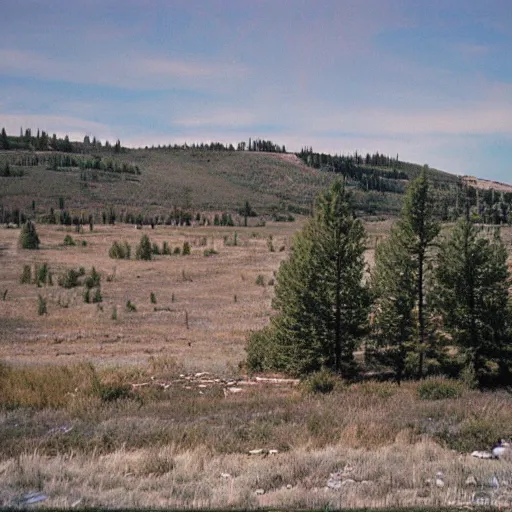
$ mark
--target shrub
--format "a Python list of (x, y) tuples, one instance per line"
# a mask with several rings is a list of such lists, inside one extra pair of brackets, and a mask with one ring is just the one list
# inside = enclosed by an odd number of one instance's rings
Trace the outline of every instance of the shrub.
[(89, 289), (100, 286), (101, 277), (99, 273), (95, 270), (95, 267), (92, 267), (91, 271), (91, 275), (86, 278), (84, 282), (84, 285)]
[(38, 313), (40, 316), (43, 315), (47, 314), (47, 300), (43, 297), (40, 295), (38, 295)]
[(259, 274), (256, 279), (255, 284), (259, 286), (265, 286), (265, 280), (263, 275)]
[(145, 260), (147, 261), (152, 259), (152, 248), (150, 240), (148, 236), (145, 233), (141, 238), (140, 242), (136, 250), (136, 260)]
[(189, 242), (187, 240), (183, 245), (182, 255), (190, 255), (191, 253), (191, 247)]
[(171, 254), (171, 250), (169, 246), (168, 242), (164, 241), (163, 243), (162, 250), (162, 254), (165, 255), (169, 255)]
[(50, 275), (48, 264), (44, 263), (40, 266), (36, 266), (35, 273), (35, 279), (37, 286), (40, 286), (44, 284), (52, 284), (51, 273)]
[(126, 241), (122, 244), (115, 240), (114, 242), (109, 250), (109, 257), (116, 259), (130, 259), (131, 249), (130, 245)]
[(267, 240), (267, 246), (270, 252), (274, 252), (275, 250), (273, 243), (273, 236), (271, 235), (270, 234)]
[(80, 275), (80, 271), (77, 271), (73, 269), (69, 269), (64, 275), (59, 278), (58, 283), (61, 287), (69, 289), (80, 285), (79, 279)]
[(181, 250), (180, 247), (176, 247), (173, 252), (174, 255), (179, 255), (181, 254)]
[(86, 288), (83, 294), (83, 298), (85, 303), (89, 303), (91, 302), (90, 295), (90, 288)]
[(20, 278), (20, 284), (30, 284), (32, 280), (31, 273), (31, 266), (29, 265), (24, 265), (23, 268)]
[(97, 287), (94, 294), (92, 302), (94, 303), (98, 303), (102, 302), (101, 288)]
[(22, 227), (19, 238), (19, 244), (21, 248), (26, 249), (39, 249), (40, 241), (36, 231), (35, 225), (31, 221), (27, 221)]
[(109, 385), (102, 384), (99, 388), (99, 396), (103, 402), (111, 402), (123, 399), (127, 399), (132, 398), (133, 394), (131, 390), (127, 385), (121, 384), (107, 384)]
[(332, 392), (341, 383), (341, 379), (328, 369), (323, 369), (308, 375), (301, 383), (301, 387), (305, 393), (320, 393), (324, 394)]
[(208, 248), (210, 249), (205, 249), (203, 253), (205, 257), (208, 257), (213, 255), (217, 255), (218, 253), (219, 252), (212, 248)]
[(65, 245), (63, 246), (76, 246), (76, 243), (70, 234), (69, 236), (69, 234), (65, 236), (63, 244)]
[(136, 312), (136, 306), (130, 301), (132, 300), (128, 300), (126, 303), (126, 310), (129, 312)]
[(152, 252), (154, 255), (158, 255), (160, 254), (160, 250), (157, 243), (155, 241), (152, 245)]
[(117, 307), (115, 306), (113, 306), (112, 310), (111, 319), (113, 320), (117, 320)]
[(449, 448), (461, 452), (470, 452), (474, 450), (480, 450), (485, 447), (490, 447), (499, 439), (503, 437), (503, 432), (507, 431), (509, 425), (486, 419), (470, 419), (462, 424), (460, 428), (452, 429), (447, 428), (438, 436)]
[(151, 292), (150, 295), (150, 301), (152, 304), (156, 304), (157, 302), (157, 300), (154, 292)]
[(460, 397), (463, 391), (463, 386), (460, 382), (438, 378), (433, 379), (428, 379), (420, 384), (417, 391), (420, 399), (427, 400), (433, 400), (452, 399)]

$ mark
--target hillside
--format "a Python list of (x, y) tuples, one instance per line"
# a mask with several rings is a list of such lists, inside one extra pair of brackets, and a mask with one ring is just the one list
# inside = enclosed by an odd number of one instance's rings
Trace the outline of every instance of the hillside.
[[(105, 212), (114, 211), (118, 218), (167, 218), (175, 211), (188, 211), (191, 215), (226, 212), (236, 215), (248, 201), (255, 216), (289, 218), (293, 214), (309, 214), (315, 196), (337, 176), (343, 176), (352, 190), (355, 208), (359, 215), (386, 217), (398, 215), (403, 195), (409, 181), (425, 167), (436, 191), (438, 215), (446, 221), (460, 214), (465, 198), (469, 197), (477, 215), (487, 222), (507, 222), (512, 200), (512, 193), (507, 192), (496, 197), (492, 194), (479, 201), (477, 192), (455, 175), (416, 164), (399, 161), (379, 154), (367, 155), (334, 156), (315, 153), (310, 150), (295, 154), (277, 152), (241, 151), (215, 146), (211, 150), (205, 146), (126, 149), (119, 145), (102, 147), (77, 143), (60, 145), (68, 151), (55, 151), (48, 145), (45, 151), (36, 150), (31, 146), (15, 149), (0, 151), (0, 213), (9, 212), (0, 219), (5, 222), (14, 218), (12, 212), (18, 211), (44, 221), (52, 211), (66, 209), (71, 216), (92, 216), (99, 223)], [(495, 207), (497, 201), (506, 204)]]

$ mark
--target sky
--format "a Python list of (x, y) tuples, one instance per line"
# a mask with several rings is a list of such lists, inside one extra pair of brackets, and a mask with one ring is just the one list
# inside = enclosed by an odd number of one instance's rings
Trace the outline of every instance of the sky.
[(19, 0), (2, 0), (0, 11), (0, 125), (12, 136), (27, 128), (70, 136), (71, 140), (82, 140), (87, 135), (132, 147), (213, 141), (233, 143), (259, 138), (286, 145), (287, 151), (298, 151), (305, 146), (331, 154), (378, 152), (452, 172), (512, 183), (512, 0)]

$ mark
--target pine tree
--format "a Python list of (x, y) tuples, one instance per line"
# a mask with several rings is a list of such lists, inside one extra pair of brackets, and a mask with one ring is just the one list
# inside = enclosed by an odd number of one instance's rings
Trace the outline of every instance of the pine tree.
[(22, 227), (19, 238), (19, 243), (21, 248), (26, 249), (39, 249), (40, 241), (36, 231), (35, 225), (31, 221), (27, 221)]
[(416, 299), (418, 326), (419, 346), (418, 378), (422, 378), (424, 371), (424, 359), (426, 347), (426, 329), (425, 296), (426, 285), (425, 272), (427, 265), (428, 252), (440, 230), (440, 225), (434, 216), (434, 199), (424, 168), (420, 174), (410, 185), (407, 192), (401, 217), (398, 223), (398, 227), (401, 231), (410, 256), (416, 265)]
[(451, 335), (454, 344), (458, 346), (465, 356), (467, 365), (473, 370), (480, 384), (484, 383), (494, 365), (499, 368), (502, 379), (506, 382), (512, 360), (509, 299), (508, 288), (510, 284), (507, 262), (507, 252), (497, 230), (492, 241), (483, 235), (479, 228), (466, 218), (459, 221), (448, 238), (441, 244), (436, 271), (436, 284), (432, 296), (432, 301), (443, 320), (443, 326)]
[(141, 260), (152, 260), (152, 248), (150, 240), (148, 236), (145, 233), (141, 238), (140, 242), (136, 249), (136, 259)]
[(10, 149), (10, 145), (5, 128), (2, 128), (1, 134), (0, 137), (0, 149), (6, 150)]
[(349, 196), (342, 182), (337, 181), (317, 199), (315, 215), (296, 236), (289, 259), (282, 263), (278, 273), (273, 307), (280, 312), (273, 317), (269, 327), (250, 336), (248, 347), (248, 365), (255, 369), (276, 369), (298, 375), (319, 369), (324, 366), (348, 376), (354, 368), (353, 352), (366, 325), (369, 303), (367, 290), (362, 281), (364, 270), (365, 233), (361, 222), (354, 218), (349, 202)]

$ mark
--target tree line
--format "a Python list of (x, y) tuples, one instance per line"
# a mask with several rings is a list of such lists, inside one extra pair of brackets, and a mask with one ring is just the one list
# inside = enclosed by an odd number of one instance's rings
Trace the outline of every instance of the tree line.
[(317, 199), (314, 215), (295, 237), (289, 258), (282, 263), (276, 278), (275, 295), (272, 305), (276, 312), (267, 327), (250, 335), (247, 348), (249, 369), (255, 370), (276, 370), (300, 376), (326, 367), (348, 378), (353, 378), (360, 373), (353, 354), (357, 348), (363, 348), (367, 365), (390, 372), (398, 383), (405, 379), (441, 374), (451, 377), (462, 377), (481, 386), (509, 384), (512, 361), (512, 313), (509, 301), (509, 275), (506, 250), (498, 229), (480, 227), (470, 220), (469, 210), (450, 228), (443, 231), (435, 213), (435, 197), (426, 173), (422, 172), (409, 186), (400, 217), (386, 240), (376, 244), (374, 268), (368, 274), (364, 257), (367, 241), (363, 224), (353, 214), (350, 194), (343, 180), (338, 180)]

